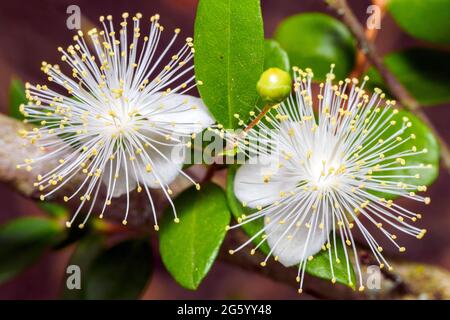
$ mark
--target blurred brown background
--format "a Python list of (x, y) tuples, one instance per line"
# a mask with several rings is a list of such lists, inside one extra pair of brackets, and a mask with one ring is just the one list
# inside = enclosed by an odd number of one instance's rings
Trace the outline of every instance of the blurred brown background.
[[(170, 29), (181, 27), (185, 36), (192, 35), (197, 0), (135, 0), (131, 1), (105, 0), (100, 1), (32, 0), (28, 1), (11, 0), (0, 3), (0, 112), (7, 112), (9, 82), (13, 77), (32, 82), (42, 82), (44, 78), (39, 68), (42, 60), (53, 62), (60, 61), (56, 47), (70, 43), (73, 32), (66, 27), (66, 10), (69, 5), (76, 4), (81, 8), (81, 13), (85, 17), (84, 24), (95, 23), (100, 15), (111, 14), (118, 17), (124, 10), (131, 13), (140, 12), (147, 17), (155, 13), (161, 13), (162, 23)], [(230, 298), (253, 299), (282, 299), (299, 298), (294, 289), (274, 282), (256, 274), (245, 272), (217, 262), (197, 292), (185, 290), (178, 286), (165, 270), (158, 256), (154, 254), (156, 264), (153, 278), (144, 296), (147, 299), (225, 299)], [(428, 191), (433, 201), (428, 207), (409, 202), (404, 203), (406, 207), (423, 213), (424, 218), (420, 225), (430, 231), (422, 241), (404, 236), (401, 237), (402, 242), (408, 249), (405, 258), (417, 261), (437, 264), (450, 270), (450, 177), (442, 169), (440, 177)], [(58, 297), (70, 253), (69, 249), (54, 253), (49, 253), (34, 266), (12, 281), (0, 286), (0, 299), (54, 299)], [(310, 11), (319, 11), (332, 14), (321, 1), (315, 0), (262, 0), (266, 37), (270, 37), (277, 25), (283, 18), (298, 13)], [(7, 186), (0, 184), (0, 223), (21, 215), (39, 214), (39, 210), (33, 202), (17, 194)], [(383, 21), (377, 40), (377, 46), (383, 54), (397, 49), (415, 45), (414, 41), (400, 31), (388, 14)], [(450, 116), (449, 106), (435, 106), (425, 110), (447, 141), (450, 141), (450, 130), (448, 123)], [(349, 3), (362, 21), (367, 17), (366, 9), (370, 2), (365, 0), (351, 0)]]

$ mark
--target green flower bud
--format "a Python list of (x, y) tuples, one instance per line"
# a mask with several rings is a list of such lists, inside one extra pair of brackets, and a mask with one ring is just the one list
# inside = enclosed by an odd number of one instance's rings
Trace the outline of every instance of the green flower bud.
[(256, 88), (258, 93), (263, 100), (268, 103), (280, 103), (289, 96), (291, 91), (292, 85), (292, 81), (291, 77), (289, 73), (278, 68), (269, 68), (263, 72), (258, 80)]

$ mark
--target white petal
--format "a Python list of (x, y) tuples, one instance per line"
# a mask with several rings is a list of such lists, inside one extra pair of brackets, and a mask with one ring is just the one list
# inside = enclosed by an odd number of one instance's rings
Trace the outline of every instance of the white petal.
[[(139, 178), (142, 183), (144, 183), (151, 188), (161, 188), (161, 182), (163, 187), (173, 182), (180, 172), (184, 162), (187, 150), (184, 144), (175, 144), (171, 146), (167, 146), (156, 143), (151, 144), (158, 150), (156, 150), (150, 146), (146, 148), (144, 156), (146, 160), (139, 159), (137, 163), (140, 174)], [(151, 171), (147, 173), (147, 169), (151, 169)]]
[(154, 114), (150, 115), (150, 121), (159, 122), (159, 125), (170, 125), (173, 131), (175, 132), (188, 134), (200, 132), (215, 122), (201, 99), (193, 96), (173, 93), (168, 95), (159, 97), (155, 102), (156, 110)]
[[(295, 223), (291, 227), (292, 221), (287, 221), (283, 224), (276, 222), (272, 224), (266, 220), (266, 226), (267, 242), (270, 248), (273, 249), (273, 256), (278, 256), (279, 262), (288, 267), (299, 264), (302, 259), (305, 259), (321, 250), (322, 245), (327, 241), (327, 236), (331, 230), (331, 223), (328, 224), (328, 229), (324, 226), (321, 230), (317, 224), (315, 228), (308, 229), (303, 225), (297, 229)], [(307, 245), (306, 244), (308, 233), (311, 230)], [(305, 221), (309, 221), (310, 215), (308, 216)], [(288, 236), (292, 236), (289, 240)]]
[(234, 182), (234, 191), (237, 198), (249, 207), (254, 208), (271, 204), (281, 199), (283, 192), (288, 192), (294, 189), (296, 185), (296, 181), (283, 174), (287, 171), (283, 168), (278, 168), (278, 157), (274, 155), (272, 156), (259, 156), (256, 163), (251, 163), (248, 161), (240, 167), (237, 171)]
[[(112, 197), (118, 197), (126, 193), (127, 193), (127, 178), (125, 172), (125, 165), (127, 166), (128, 180), (128, 193), (135, 189), (137, 185), (133, 168), (131, 162), (127, 159), (124, 160), (122, 160), (118, 170), (118, 178), (114, 179), (116, 171), (117, 161), (108, 161), (105, 166), (104, 171), (102, 175), (102, 181), (106, 186), (111, 185), (109, 187), (109, 191), (112, 192)], [(112, 169), (111, 180), (110, 179), (110, 169), (112, 165)], [(112, 189), (114, 184), (114, 191)]]

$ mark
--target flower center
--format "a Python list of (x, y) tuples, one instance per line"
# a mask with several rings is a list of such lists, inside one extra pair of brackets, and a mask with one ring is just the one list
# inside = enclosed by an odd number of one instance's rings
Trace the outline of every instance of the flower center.
[(327, 160), (328, 157), (320, 156), (310, 158), (307, 168), (309, 169), (307, 171), (310, 177), (310, 182), (317, 187), (322, 189), (330, 187), (334, 185), (338, 181), (341, 174), (342, 168), (339, 162), (335, 160)]
[(131, 126), (132, 120), (132, 118), (128, 116), (120, 116), (122, 117), (117, 117), (113, 119), (115, 128), (119, 132), (123, 131), (127, 131)]
[(115, 138), (118, 136), (125, 134), (130, 131), (135, 129), (135, 117), (131, 114), (124, 112), (117, 112), (113, 110), (110, 110), (106, 118), (109, 125), (105, 129), (104, 133)]

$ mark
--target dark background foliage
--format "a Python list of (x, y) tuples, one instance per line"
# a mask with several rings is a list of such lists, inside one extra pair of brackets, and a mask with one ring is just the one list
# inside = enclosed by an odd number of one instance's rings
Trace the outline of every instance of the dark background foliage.
[[(162, 23), (169, 28), (181, 27), (185, 36), (192, 35), (197, 0), (183, 0), (87, 1), (45, 0), (15, 1), (2, 1), (0, 7), (0, 111), (6, 114), (8, 103), (8, 88), (13, 77), (33, 82), (43, 81), (39, 68), (42, 60), (53, 62), (59, 61), (57, 46), (70, 44), (72, 32), (66, 29), (66, 8), (73, 3), (79, 6), (84, 17), (83, 24), (95, 23), (100, 15), (111, 14), (118, 17), (124, 10), (131, 13), (141, 12), (147, 17), (155, 13), (161, 13)], [(143, 297), (147, 299), (217, 298), (272, 299), (298, 298), (294, 290), (255, 274), (244, 272), (224, 264), (217, 262), (197, 291), (184, 290), (172, 279), (163, 266), (157, 253), (153, 253), (155, 262), (153, 278)], [(424, 218), (420, 223), (431, 232), (420, 242), (412, 238), (402, 237), (403, 242), (408, 249), (407, 259), (436, 264), (450, 269), (450, 177), (442, 170), (438, 179), (429, 189), (429, 194), (433, 200), (432, 204), (425, 208), (419, 204), (409, 202), (404, 205), (410, 210), (422, 210)], [(72, 248), (47, 254), (35, 265), (26, 271), (19, 277), (0, 286), (0, 299), (39, 299), (59, 297), (66, 266), (72, 250)], [(333, 14), (320, 0), (262, 0), (262, 6), (266, 37), (271, 37), (278, 23), (286, 17), (298, 13), (316, 11)], [(0, 224), (14, 217), (39, 214), (39, 209), (35, 203), (17, 194), (6, 186), (0, 184)], [(399, 29), (388, 13), (383, 22), (376, 44), (382, 54), (415, 45), (417, 40), (413, 40)], [(446, 141), (450, 141), (450, 129), (447, 123), (449, 118), (448, 106), (436, 106), (425, 111)], [(367, 18), (366, 10), (369, 1), (353, 0), (348, 2), (362, 22)]]

